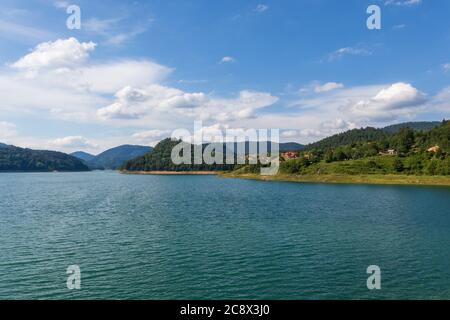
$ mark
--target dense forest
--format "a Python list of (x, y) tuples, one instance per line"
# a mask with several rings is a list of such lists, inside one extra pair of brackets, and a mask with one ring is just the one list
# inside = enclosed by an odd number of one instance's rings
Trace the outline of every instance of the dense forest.
[[(203, 162), (202, 164), (194, 164), (194, 149), (191, 144), (191, 164), (182, 164), (178, 165), (173, 163), (171, 157), (173, 148), (180, 143), (185, 143), (179, 140), (173, 140), (168, 138), (158, 143), (151, 152), (149, 152), (143, 156), (125, 162), (121, 168), (122, 170), (133, 171), (218, 171), (231, 170), (235, 167), (233, 165), (219, 164), (207, 164)], [(202, 150), (207, 146), (203, 145)], [(225, 160), (223, 160), (224, 164)]]
[(0, 144), (0, 171), (33, 171), (40, 172), (63, 171), (89, 171), (88, 167), (75, 157), (60, 152), (25, 149), (13, 146), (8, 146), (4, 144)]

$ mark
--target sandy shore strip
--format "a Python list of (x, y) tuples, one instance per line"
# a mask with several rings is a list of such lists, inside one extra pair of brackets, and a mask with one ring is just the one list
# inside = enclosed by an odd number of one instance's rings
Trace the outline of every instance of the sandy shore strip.
[(220, 173), (216, 171), (120, 171), (120, 173), (127, 174), (133, 174), (152, 175), (217, 175)]

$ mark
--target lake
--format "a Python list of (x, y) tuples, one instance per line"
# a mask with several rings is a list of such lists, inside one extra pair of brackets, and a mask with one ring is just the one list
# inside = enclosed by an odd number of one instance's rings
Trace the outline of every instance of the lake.
[[(211, 176), (174, 176), (124, 175), (113, 172), (88, 172), (84, 173), (0, 173), (0, 299), (401, 299), (450, 299), (450, 188), (436, 187), (303, 184), (228, 179)], [(81, 272), (81, 290), (69, 290), (66, 285), (68, 265), (79, 265)], [(368, 290), (366, 269), (371, 264), (381, 268), (381, 290)]]

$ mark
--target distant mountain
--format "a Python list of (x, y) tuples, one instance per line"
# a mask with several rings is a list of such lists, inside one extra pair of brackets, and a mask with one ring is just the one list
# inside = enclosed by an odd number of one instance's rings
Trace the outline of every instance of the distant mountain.
[(69, 171), (89, 171), (89, 168), (80, 160), (74, 157), (61, 152), (27, 149), (1, 144), (0, 147), (0, 172), (11, 171), (28, 172), (26, 171), (35, 172)]
[(366, 127), (368, 128), (354, 129), (345, 132), (333, 135), (316, 142), (310, 144), (305, 147), (307, 150), (311, 150), (315, 149), (320, 150), (326, 150), (335, 148), (339, 146), (350, 145), (356, 143), (375, 141), (379, 141), (387, 138), (389, 135), (385, 130), (371, 127)]
[(123, 145), (105, 151), (100, 154), (96, 156), (80, 151), (72, 153), (72, 155), (83, 161), (92, 169), (98, 169), (102, 170), (106, 169), (110, 170), (114, 170), (120, 167), (125, 161), (133, 159), (141, 156), (152, 150), (152, 148), (147, 146), (131, 145)]
[(88, 162), (94, 160), (95, 156), (91, 154), (82, 151), (79, 151), (69, 154), (77, 158), (86, 162)]
[(420, 131), (427, 132), (441, 125), (442, 122), (435, 121), (431, 121), (427, 122), (423, 121), (425, 122), (409, 122), (392, 125), (386, 127), (381, 129), (390, 134), (394, 134), (400, 131), (400, 129), (408, 127), (416, 131)]
[(283, 152), (288, 151), (298, 151), (303, 150), (305, 149), (305, 145), (293, 142), (290, 142), (286, 143), (280, 143), (279, 149)]

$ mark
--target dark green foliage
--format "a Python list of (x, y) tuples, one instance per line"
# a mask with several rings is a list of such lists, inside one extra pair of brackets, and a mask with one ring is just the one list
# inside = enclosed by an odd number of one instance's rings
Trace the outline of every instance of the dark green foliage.
[(415, 140), (415, 133), (412, 129), (408, 128), (401, 128), (399, 132), (391, 138), (391, 146), (396, 149), (398, 153), (403, 154), (408, 153), (411, 149), (414, 144)]
[[(397, 133), (390, 135), (383, 135), (376, 129), (370, 128), (354, 130), (330, 137), (316, 143), (311, 151), (303, 152), (300, 159), (290, 160), (282, 163), (281, 170), (286, 173), (313, 174), (319, 173), (350, 174), (370, 174), (374, 173), (383, 174), (394, 174), (398, 173), (420, 175), (450, 175), (450, 122), (444, 120), (440, 125), (428, 131), (416, 131), (407, 127), (399, 127)], [(438, 146), (437, 150), (427, 151), (432, 147)], [(313, 146), (309, 144), (308, 149)], [(349, 141), (349, 144), (342, 144)], [(322, 150), (317, 147), (322, 146)]]
[(317, 142), (307, 145), (306, 148), (308, 150), (324, 150), (333, 149), (339, 146), (343, 146), (357, 144), (362, 142), (375, 141), (381, 141), (388, 138), (390, 135), (381, 129), (371, 128), (373, 127), (366, 127), (368, 128), (355, 129), (342, 133), (331, 136)]
[(88, 167), (78, 159), (72, 156), (59, 152), (35, 150), (19, 148), (14, 146), (0, 147), (0, 171), (35, 171), (40, 172), (63, 171), (89, 171)]
[(402, 160), (398, 158), (395, 158), (394, 162), (393, 163), (393, 168), (394, 172), (403, 172), (404, 168), (404, 166)]
[(442, 123), (438, 121), (432, 121), (428, 122), (424, 121), (425, 122), (408, 122), (394, 125), (388, 126), (382, 129), (384, 131), (390, 134), (395, 134), (399, 132), (401, 128), (410, 128), (414, 130), (415, 131), (421, 131), (426, 132), (431, 130), (437, 127)]
[[(129, 171), (208, 171), (233, 170), (235, 165), (217, 164), (207, 164), (203, 162), (202, 164), (194, 164), (194, 145), (191, 149), (191, 164), (174, 164), (171, 157), (173, 148), (178, 145), (181, 141), (168, 138), (159, 142), (151, 152), (149, 152), (143, 156), (125, 162), (121, 169)], [(201, 147), (203, 151), (205, 146)]]

